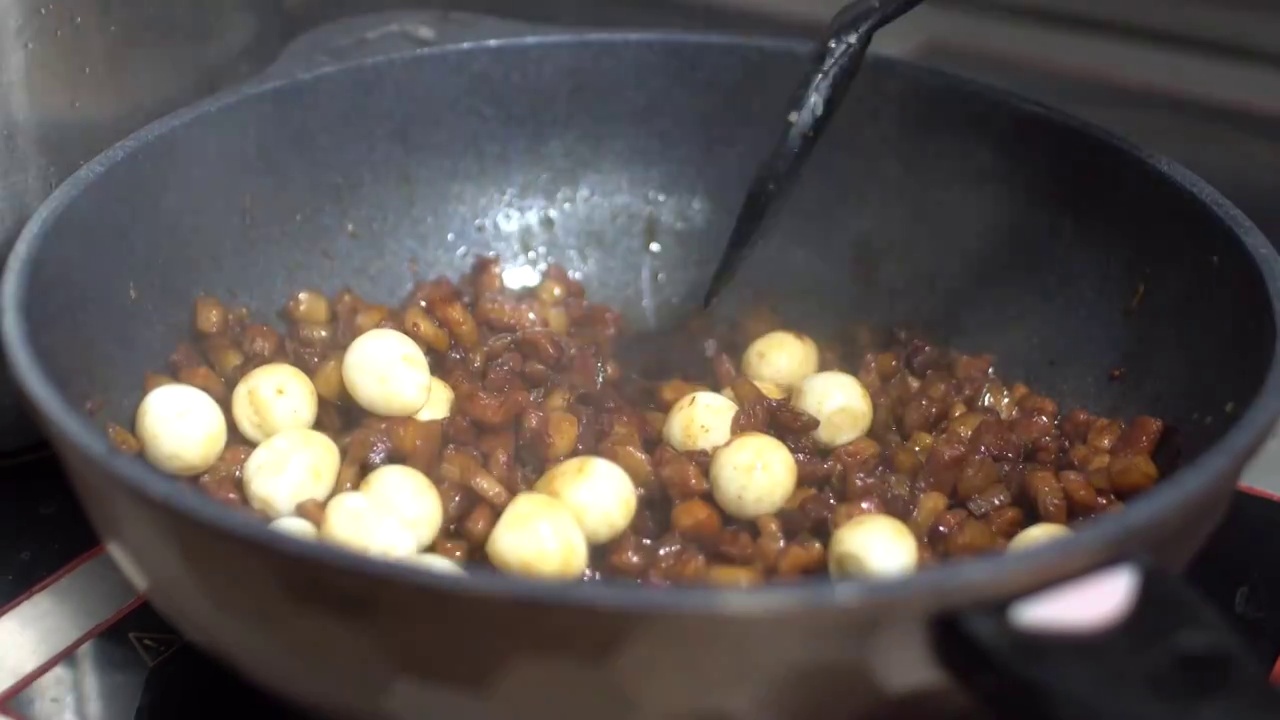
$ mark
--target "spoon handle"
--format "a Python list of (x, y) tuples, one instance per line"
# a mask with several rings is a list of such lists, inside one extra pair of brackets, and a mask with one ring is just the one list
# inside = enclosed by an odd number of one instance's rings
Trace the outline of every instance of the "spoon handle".
[(821, 44), (817, 46), (810, 70), (793, 95), (782, 133), (755, 172), (719, 263), (710, 281), (703, 303), (708, 309), (762, 235), (759, 231), (770, 210), (786, 193), (794, 176), (822, 134), (830, 119), (834, 115), (861, 66), (874, 33), (881, 28), (920, 4), (923, 0), (854, 0), (837, 12), (825, 31)]

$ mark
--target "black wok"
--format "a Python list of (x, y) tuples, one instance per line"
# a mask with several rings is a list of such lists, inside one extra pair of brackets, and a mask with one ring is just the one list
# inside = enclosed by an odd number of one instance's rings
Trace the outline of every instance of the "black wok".
[[(447, 46), (340, 64), (226, 93), (147, 128), (92, 162), (54, 194), (28, 226), (9, 261), (0, 294), (6, 355), (114, 559), (183, 633), (269, 689), (336, 718), (483, 717), (848, 718), (923, 701), (962, 703), (955, 677), (1009, 714), (1051, 699), (1031, 716), (1240, 717), (1269, 700), (1210, 618), (1164, 571), (1180, 569), (1221, 518), (1240, 468), (1280, 414), (1280, 376), (1276, 364), (1280, 263), (1264, 237), (1227, 201), (1187, 171), (1054, 111), (964, 80), (893, 60), (871, 60), (776, 226), (777, 237), (743, 271), (737, 293), (772, 303), (799, 328), (850, 321), (911, 326), (961, 349), (997, 353), (1004, 373), (1101, 413), (1161, 415), (1180, 430), (1182, 466), (1149, 494), (1069, 540), (1022, 555), (958, 562), (886, 584), (814, 582), (747, 592), (584, 585), (540, 586), (498, 576), (439, 577), (284, 537), (111, 449), (85, 401), (101, 401), (105, 418), (131, 418), (142, 378), (188, 330), (190, 303), (202, 290), (236, 298), (266, 316), (291, 289), (349, 285), (369, 298), (397, 298), (419, 273), (459, 273), (485, 251), (534, 267), (550, 258), (582, 271), (593, 296), (622, 307), (642, 326), (697, 302), (748, 178), (808, 53), (796, 42), (668, 34), (533, 37)], [(1086, 642), (1038, 639), (1009, 631), (999, 609), (1012, 598), (1119, 559), (1149, 568), (1140, 623)], [(1170, 666), (1154, 693), (1143, 668), (1164, 655)], [(1205, 670), (1217, 685), (1182, 681)], [(1190, 623), (1208, 634), (1186, 636), (1176, 624)]]

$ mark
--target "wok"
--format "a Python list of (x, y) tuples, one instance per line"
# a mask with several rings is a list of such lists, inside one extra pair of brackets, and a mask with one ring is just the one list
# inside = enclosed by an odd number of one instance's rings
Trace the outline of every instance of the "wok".
[[(1042, 717), (1264, 717), (1273, 698), (1204, 608), (1172, 578), (1222, 517), (1239, 470), (1280, 414), (1276, 359), (1280, 264), (1265, 238), (1228, 202), (1187, 170), (1062, 114), (987, 87), (900, 61), (872, 59), (773, 229), (776, 236), (746, 265), (730, 297), (771, 303), (792, 325), (813, 331), (853, 321), (910, 326), (961, 349), (997, 353), (1003, 371), (1071, 404), (1113, 414), (1154, 413), (1179, 429), (1182, 466), (1146, 496), (1068, 540), (1029, 553), (947, 564), (898, 582), (807, 582), (746, 592), (684, 588), (649, 592), (606, 584), (549, 586), (481, 574), (459, 581), (285, 537), (112, 449), (85, 401), (101, 402), (104, 418), (130, 418), (142, 378), (188, 330), (190, 302), (202, 291), (231, 297), (268, 316), (289, 290), (348, 286), (373, 299), (399, 297), (416, 274), (461, 273), (479, 252), (534, 270), (550, 259), (582, 271), (588, 290), (644, 328), (696, 305), (751, 172), (809, 52), (795, 41), (662, 33), (565, 35), (501, 28), (502, 38), (351, 58), (348, 45), (311, 68), (297, 58), (253, 85), (225, 93), (148, 127), (90, 163), (48, 199), (19, 239), (0, 288), (5, 353), (105, 544), (128, 576), (183, 633), (262, 685), (314, 711), (341, 718), (488, 717), (844, 718), (903, 708), (962, 708), (972, 694), (1003, 713)], [(1137, 561), (1147, 574), (1138, 612), (1117, 631), (1084, 639), (1058, 639), (1010, 630), (1003, 608), (1012, 598), (1116, 561)]]

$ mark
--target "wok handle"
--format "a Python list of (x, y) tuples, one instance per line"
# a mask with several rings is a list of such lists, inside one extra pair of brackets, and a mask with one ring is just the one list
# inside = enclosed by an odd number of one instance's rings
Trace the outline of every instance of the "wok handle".
[[(1266, 671), (1213, 607), (1179, 577), (1147, 564), (1118, 565), (1101, 572), (1133, 577), (1132, 606), (1121, 609), (1116, 623), (1099, 630), (1047, 629), (1045, 613), (1059, 600), (1058, 612), (1086, 603), (1108, 601), (1085, 595), (1046, 597), (1059, 587), (1001, 606), (967, 610), (939, 620), (934, 628), (935, 645), (944, 666), (999, 718), (1059, 720), (1256, 720), (1280, 718), (1280, 693), (1270, 686)], [(1028, 602), (1040, 602), (1030, 613)], [(1073, 583), (1090, 582), (1089, 576)]]
[(398, 10), (361, 14), (323, 25), (307, 32), (289, 43), (275, 63), (266, 69), (254, 82), (271, 81), (310, 73), (335, 65), (376, 57), (406, 53), (429, 47), (511, 38), (562, 34), (569, 31), (566, 27), (455, 11), (454, 10)]

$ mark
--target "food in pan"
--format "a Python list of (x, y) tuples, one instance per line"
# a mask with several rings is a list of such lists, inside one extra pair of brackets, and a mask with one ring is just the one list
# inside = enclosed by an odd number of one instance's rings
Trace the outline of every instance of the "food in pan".
[(459, 283), (443, 279), (419, 283), (398, 306), (377, 305), (346, 290), (333, 297), (302, 290), (285, 305), (283, 332), (207, 295), (194, 304), (194, 337), (170, 356), (168, 374), (148, 374), (133, 431), (109, 425), (113, 443), (222, 501), (259, 516), (278, 532), (455, 575), (483, 566), (529, 578), (739, 586), (812, 575), (877, 578), (899, 576), (946, 559), (1029, 548), (1068, 535), (1072, 524), (1110, 511), (1155, 484), (1160, 474), (1153, 457), (1163, 422), (1146, 415), (1123, 421), (1060, 408), (1054, 400), (996, 376), (989, 356), (960, 354), (899, 333), (885, 345), (854, 359), (758, 317), (744, 321), (743, 336), (710, 344), (706, 366), (657, 383), (629, 375), (626, 358), (614, 355), (622, 319), (612, 308), (586, 300), (582, 285), (555, 266), (534, 289), (506, 289), (497, 260), (484, 259)]

